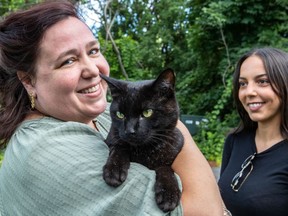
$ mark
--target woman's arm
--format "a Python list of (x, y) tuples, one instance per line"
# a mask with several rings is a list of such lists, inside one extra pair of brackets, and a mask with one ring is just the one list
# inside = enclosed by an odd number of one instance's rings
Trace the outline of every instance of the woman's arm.
[(178, 121), (177, 127), (179, 128), (182, 133), (184, 137), (184, 144), (183, 148), (175, 160), (172, 166), (173, 170), (180, 176), (182, 182), (183, 190), (181, 200), (185, 216), (223, 216), (223, 212), (222, 201), (214, 175), (208, 163), (198, 148), (190, 134), (188, 130), (182, 122)]

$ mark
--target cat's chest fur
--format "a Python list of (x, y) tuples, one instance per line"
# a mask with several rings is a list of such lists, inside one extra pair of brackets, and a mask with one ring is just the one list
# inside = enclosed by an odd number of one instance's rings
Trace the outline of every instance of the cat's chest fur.
[(160, 143), (158, 144), (149, 144), (144, 146), (138, 147), (136, 147), (130, 146), (130, 154), (131, 162), (136, 162), (144, 165), (150, 169), (151, 169), (155, 170), (156, 168), (164, 165), (171, 166), (174, 160), (182, 146), (180, 145), (171, 147), (168, 143)]

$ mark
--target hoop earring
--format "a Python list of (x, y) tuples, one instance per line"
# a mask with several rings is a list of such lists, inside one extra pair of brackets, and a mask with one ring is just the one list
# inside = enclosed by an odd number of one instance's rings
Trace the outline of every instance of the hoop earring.
[(35, 99), (32, 92), (31, 94), (30, 92), (29, 96), (31, 105), (31, 109), (34, 110), (35, 108)]

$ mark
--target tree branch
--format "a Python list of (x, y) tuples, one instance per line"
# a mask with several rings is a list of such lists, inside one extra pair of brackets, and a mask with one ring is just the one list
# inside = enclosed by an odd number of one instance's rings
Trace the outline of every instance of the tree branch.
[(225, 76), (228, 70), (231, 66), (231, 64), (229, 50), (228, 46), (226, 42), (225, 36), (221, 25), (220, 27), (220, 31), (223, 43), (225, 47), (227, 58), (227, 62), (228, 64), (224, 72), (222, 77), (222, 81), (224, 85), (225, 87), (226, 85)]
[[(104, 13), (104, 15), (106, 22), (105, 21), (106, 25), (105, 26), (106, 34), (111, 41), (112, 43), (113, 48), (116, 53), (119, 65), (120, 65), (121, 71), (125, 78), (128, 80), (128, 75), (123, 64), (123, 63), (122, 59), (121, 54), (115, 42), (111, 33), (111, 29), (115, 21), (116, 16), (117, 17), (118, 12), (117, 10), (114, 16), (110, 22), (107, 19), (108, 15), (107, 14), (109, 8), (109, 4), (110, 4), (112, 0), (108, 0), (105, 6)], [(111, 13), (110, 16), (108, 17), (111, 17)]]

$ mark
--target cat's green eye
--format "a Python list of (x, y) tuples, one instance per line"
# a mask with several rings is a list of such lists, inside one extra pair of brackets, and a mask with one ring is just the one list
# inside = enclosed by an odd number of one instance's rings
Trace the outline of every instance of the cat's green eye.
[(123, 119), (125, 117), (124, 114), (118, 111), (117, 110), (116, 115), (119, 119)]
[(143, 111), (143, 116), (146, 118), (148, 118), (152, 116), (153, 112), (153, 110), (152, 109), (148, 109)]

